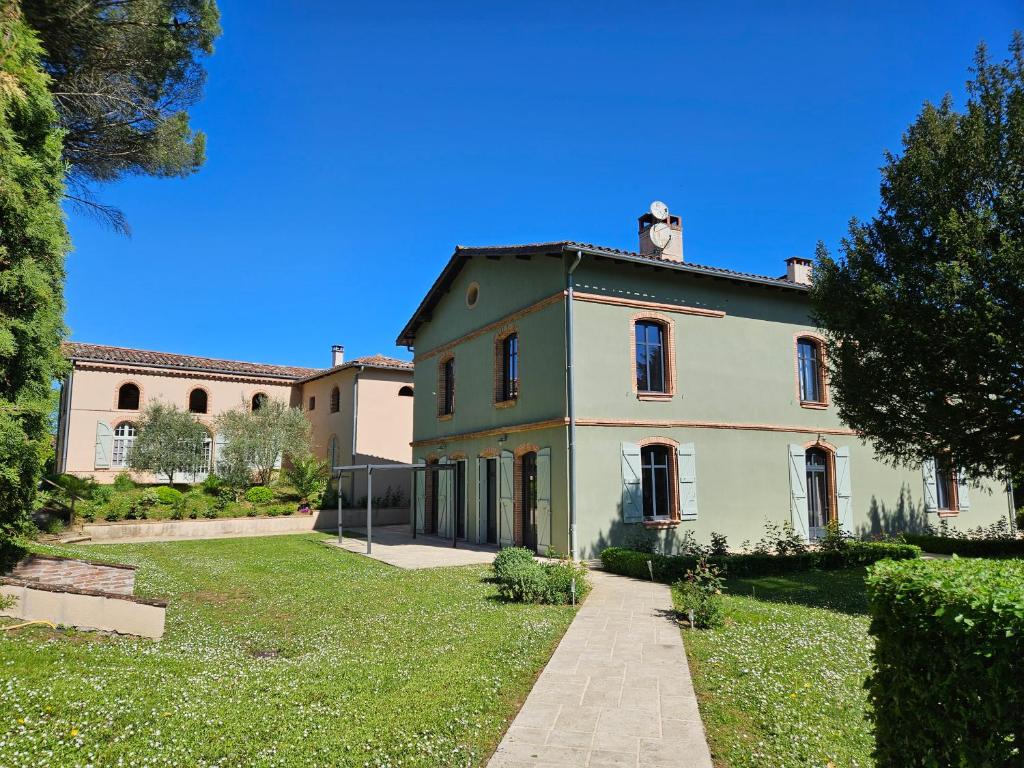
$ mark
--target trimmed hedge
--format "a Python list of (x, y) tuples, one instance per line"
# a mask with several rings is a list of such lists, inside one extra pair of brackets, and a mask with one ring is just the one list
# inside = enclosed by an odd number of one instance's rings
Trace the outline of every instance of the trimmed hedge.
[[(915, 545), (892, 542), (850, 542), (841, 549), (828, 551), (818, 550), (786, 555), (758, 554), (742, 554), (710, 556), (708, 562), (723, 569), (728, 577), (753, 577), (811, 570), (829, 570), (866, 565), (885, 559), (912, 559), (920, 556), (920, 549)], [(605, 569), (613, 573), (645, 579), (650, 579), (647, 562), (650, 559), (655, 581), (673, 583), (685, 577), (686, 573), (697, 566), (697, 557), (690, 555), (663, 555), (646, 553), (628, 549), (613, 547), (602, 551), (601, 560)]]
[(1024, 585), (1024, 561), (952, 559), (880, 563), (872, 568), (866, 581), (872, 619), (870, 632), (877, 638), (873, 653), (875, 670), (867, 683), (876, 735), (875, 756), (879, 766), (1020, 766), (1024, 757)]
[(1024, 557), (1024, 539), (1012, 538), (969, 539), (929, 535), (903, 534), (904, 540), (919, 547), (926, 552), (938, 554), (954, 554), (967, 557)]

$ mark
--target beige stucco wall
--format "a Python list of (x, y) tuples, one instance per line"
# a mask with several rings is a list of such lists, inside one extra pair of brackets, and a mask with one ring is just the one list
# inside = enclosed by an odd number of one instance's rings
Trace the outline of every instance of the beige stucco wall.
[(40, 620), (83, 629), (92, 629), (159, 639), (164, 634), (166, 606), (146, 602), (140, 602), (127, 597), (97, 593), (86, 593), (70, 590), (49, 588), (17, 580), (9, 579), (0, 584), (0, 596), (13, 598), (14, 606), (0, 611), (1, 615), (29, 621)]

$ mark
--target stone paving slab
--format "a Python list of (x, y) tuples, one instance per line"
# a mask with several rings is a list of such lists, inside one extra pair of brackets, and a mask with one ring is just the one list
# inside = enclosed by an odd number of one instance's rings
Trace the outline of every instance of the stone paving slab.
[(673, 618), (670, 587), (594, 571), (591, 576), (593, 588), (488, 764), (489, 768), (554, 768), (559, 765), (595, 768), (711, 768), (712, 763), (702, 724), (679, 630)]
[(372, 552), (367, 556), (366, 530), (346, 529), (340, 546), (335, 538), (331, 545), (404, 569), (418, 569), (492, 563), (497, 552), (495, 547), (459, 541), (457, 547), (452, 547), (451, 539), (419, 534), (414, 539), (407, 525), (374, 527), (372, 531)]

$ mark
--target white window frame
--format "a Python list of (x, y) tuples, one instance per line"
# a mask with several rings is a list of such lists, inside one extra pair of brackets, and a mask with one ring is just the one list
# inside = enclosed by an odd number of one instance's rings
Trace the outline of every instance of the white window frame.
[(110, 466), (121, 468), (128, 467), (128, 459), (137, 435), (137, 428), (132, 422), (123, 422), (115, 428), (112, 446)]

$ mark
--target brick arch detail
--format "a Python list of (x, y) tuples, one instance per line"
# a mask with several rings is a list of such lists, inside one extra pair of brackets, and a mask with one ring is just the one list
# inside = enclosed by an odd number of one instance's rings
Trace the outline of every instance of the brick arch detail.
[[(677, 450), (680, 444), (677, 440), (666, 436), (650, 436), (636, 441), (641, 448), (650, 445), (664, 445), (670, 447), (669, 455), (670, 519), (675, 522), (680, 521), (679, 471)], [(656, 522), (650, 522), (651, 527), (665, 527)]]
[(212, 397), (208, 388), (200, 384), (196, 384), (188, 389), (185, 405), (185, 410), (191, 413), (189, 409), (190, 401), (192, 392), (198, 389), (203, 391), (206, 395), (206, 402), (207, 408), (205, 413), (195, 413), (194, 416), (205, 416), (210, 414), (212, 410)]
[(826, 478), (829, 501), (829, 521), (838, 520), (838, 507), (837, 484), (835, 461), (836, 445), (820, 438), (805, 442), (802, 446), (805, 452), (812, 448), (818, 448), (824, 451), (827, 457)]
[[(494, 353), (493, 404), (495, 408), (505, 408), (514, 407), (518, 401), (518, 397), (510, 400), (501, 400), (501, 396), (504, 382), (504, 368), (503, 345), (506, 338), (519, 332), (518, 326), (514, 324), (508, 324), (499, 329), (495, 334), (493, 346)], [(519, 375), (518, 377), (520, 386), (522, 379), (521, 373), (522, 367), (522, 360), (520, 355), (517, 362)]]
[[(113, 397), (112, 410), (123, 413), (128, 412), (142, 412), (145, 401), (145, 389), (141, 383), (137, 380), (128, 378), (119, 381), (115, 386), (113, 392)], [(139, 406), (137, 410), (121, 409), (118, 406), (120, 388), (126, 384), (131, 384), (137, 387), (139, 391)]]
[[(677, 388), (675, 338), (675, 322), (673, 318), (663, 313), (648, 311), (633, 313), (629, 326), (630, 341), (629, 339), (630, 358), (628, 368), (630, 379), (630, 385), (632, 392), (641, 398), (654, 399), (663, 399), (676, 395)], [(641, 394), (637, 388), (636, 373), (636, 342), (635, 329), (636, 323), (642, 321), (652, 321), (661, 324), (664, 330), (664, 343), (665, 393)]]
[[(827, 366), (828, 360), (825, 336), (816, 330), (808, 329), (795, 332), (793, 336), (793, 354), (795, 397), (797, 401), (803, 408), (816, 409), (826, 409), (830, 403), (830, 390)], [(799, 343), (801, 339), (809, 339), (818, 343), (821, 369), (820, 374), (820, 382), (822, 394), (822, 401), (817, 403), (801, 401), (800, 394)]]

